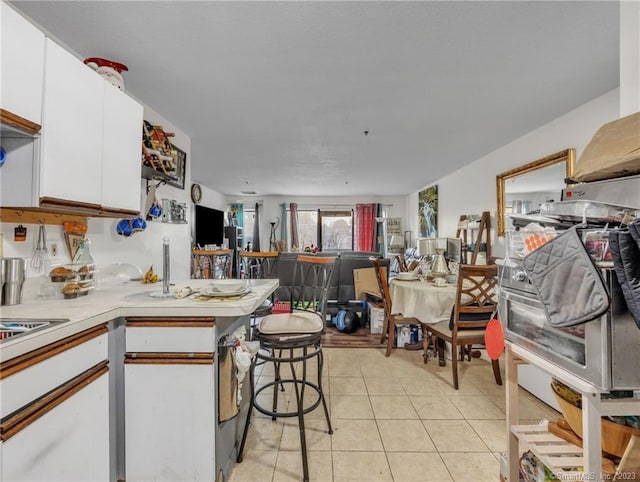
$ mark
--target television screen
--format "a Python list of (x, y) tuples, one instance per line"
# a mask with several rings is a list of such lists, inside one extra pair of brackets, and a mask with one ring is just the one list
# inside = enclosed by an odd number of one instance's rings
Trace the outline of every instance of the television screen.
[(224, 241), (224, 212), (216, 209), (206, 207), (199, 205), (195, 205), (195, 240), (196, 246), (203, 248), (207, 245), (213, 245), (222, 246)]

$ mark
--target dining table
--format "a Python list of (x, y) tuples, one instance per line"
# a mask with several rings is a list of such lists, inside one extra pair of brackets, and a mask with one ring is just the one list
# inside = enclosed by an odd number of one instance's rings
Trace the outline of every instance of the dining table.
[[(449, 319), (456, 298), (457, 284), (446, 283), (438, 286), (434, 281), (417, 278), (403, 280), (394, 277), (390, 281), (390, 295), (392, 303), (392, 310), (394, 314), (401, 314), (406, 318), (415, 318), (425, 324), (434, 324), (445, 319)], [(411, 350), (418, 350), (422, 348), (422, 342), (406, 344), (405, 348)]]

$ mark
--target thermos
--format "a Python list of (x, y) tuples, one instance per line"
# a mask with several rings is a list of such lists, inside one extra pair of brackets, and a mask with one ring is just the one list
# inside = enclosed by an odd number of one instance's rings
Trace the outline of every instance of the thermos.
[(1, 305), (16, 305), (21, 303), (22, 291), (23, 285), (26, 278), (26, 274), (27, 258), (1, 258), (2, 288), (2, 296)]

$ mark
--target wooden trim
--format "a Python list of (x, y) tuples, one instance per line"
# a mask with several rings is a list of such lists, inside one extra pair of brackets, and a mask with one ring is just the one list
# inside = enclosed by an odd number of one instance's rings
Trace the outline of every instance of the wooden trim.
[(108, 332), (107, 324), (105, 323), (64, 338), (1, 363), (0, 366), (0, 380), (19, 372), (58, 354), (104, 334)]
[(179, 352), (174, 353), (166, 352), (147, 352), (143, 353), (129, 352), (125, 354), (124, 364), (185, 364), (208, 365), (214, 364), (214, 353), (202, 352), (195, 353)]
[(315, 256), (311, 255), (301, 255), (303, 254), (297, 256), (296, 261), (301, 262), (314, 264), (321, 265), (327, 265), (334, 264), (336, 260), (336, 257)]
[(129, 216), (140, 216), (140, 211), (125, 209), (114, 208), (106, 207), (102, 206), (99, 215), (101, 217), (110, 217), (117, 218)]
[(39, 133), (41, 129), (41, 125), (24, 118), (18, 115), (8, 111), (4, 109), (0, 109), (0, 121), (4, 124), (8, 125), (20, 131), (33, 136)]
[(193, 248), (192, 250), (192, 254), (196, 255), (219, 256), (230, 255), (233, 251), (234, 250), (228, 249), (224, 249), (210, 250)]
[(63, 213), (56, 213), (50, 212), (36, 208), (14, 208), (2, 207), (0, 210), (0, 218), (3, 222), (23, 224), (40, 224), (61, 225), (68, 221), (87, 227), (87, 217), (79, 215)]
[(41, 207), (49, 207), (62, 210), (69, 212), (70, 211), (76, 213), (86, 213), (89, 215), (97, 215), (102, 210), (102, 206), (98, 204), (88, 203), (63, 199), (48, 197), (40, 197), (39, 202)]
[(211, 327), (215, 326), (215, 318), (211, 317), (132, 317), (128, 317), (126, 320), (126, 326), (129, 327), (191, 327)]
[(0, 441), (6, 441), (65, 401), (97, 379), (109, 371), (108, 361), (104, 360), (98, 364), (41, 397), (22, 409), (6, 417), (0, 423)]
[(250, 258), (276, 258), (279, 256), (279, 252), (275, 251), (256, 252), (246, 251), (239, 251), (238, 254), (239, 257)]

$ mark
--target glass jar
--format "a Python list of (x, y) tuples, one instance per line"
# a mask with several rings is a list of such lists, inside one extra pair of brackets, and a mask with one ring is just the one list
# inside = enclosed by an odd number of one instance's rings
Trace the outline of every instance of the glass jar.
[(89, 239), (85, 238), (85, 239), (80, 240), (79, 247), (73, 259), (73, 265), (86, 266), (92, 269), (95, 267), (95, 263), (90, 251), (91, 249), (91, 243)]

